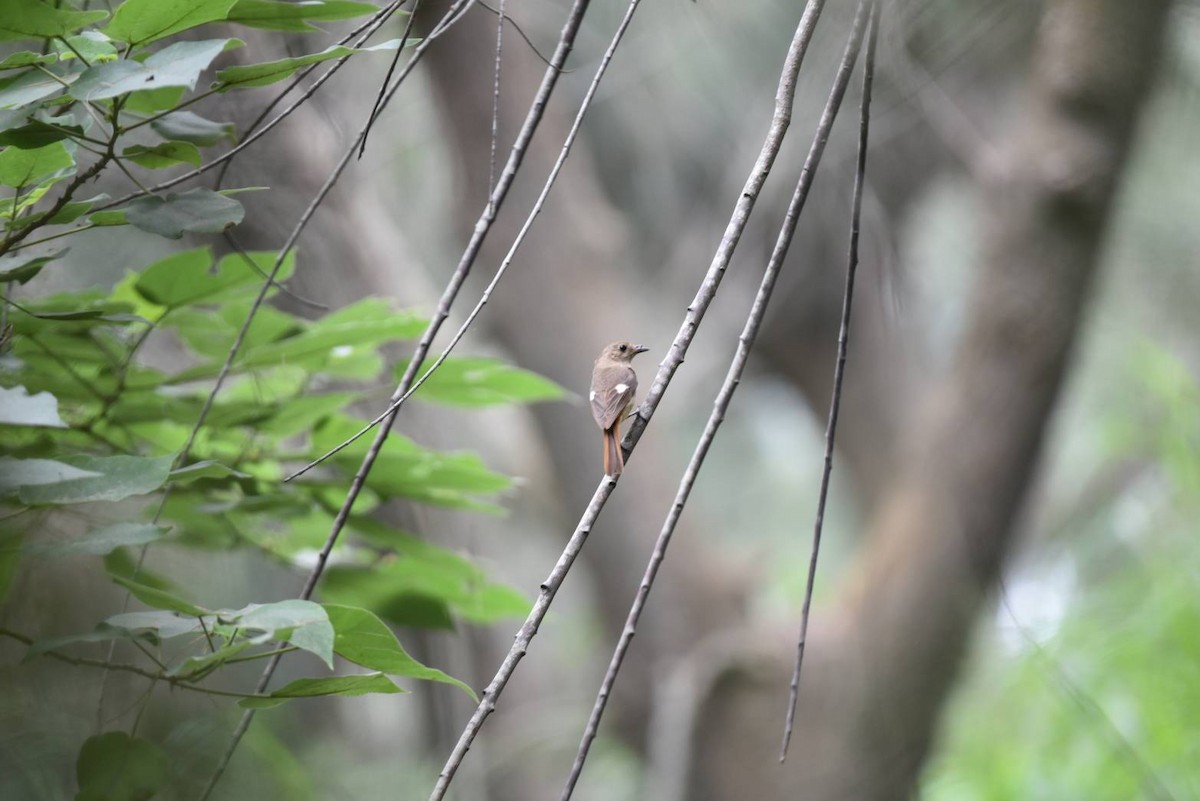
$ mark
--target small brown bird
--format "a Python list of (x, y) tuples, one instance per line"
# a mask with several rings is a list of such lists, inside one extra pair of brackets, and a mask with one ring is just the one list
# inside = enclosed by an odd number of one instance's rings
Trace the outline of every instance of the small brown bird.
[(594, 418), (603, 432), (604, 444), (604, 471), (607, 476), (619, 476), (623, 469), (620, 423), (631, 412), (638, 384), (636, 375), (631, 365), (633, 357), (649, 349), (644, 346), (620, 341), (609, 345), (603, 350), (595, 363), (589, 397)]

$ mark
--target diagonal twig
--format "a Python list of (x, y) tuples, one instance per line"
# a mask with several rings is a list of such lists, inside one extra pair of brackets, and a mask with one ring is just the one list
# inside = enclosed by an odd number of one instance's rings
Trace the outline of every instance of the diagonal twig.
[(867, 20), (867, 5), (866, 1), (860, 3), (840, 65), (776, 241), (723, 383), (714, 401), (712, 412), (681, 479), (672, 505), (665, 519), (631, 607), (623, 630), (612, 656), (584, 730), (574, 762), (560, 797), (561, 801), (569, 801), (579, 779), (617, 677), (636, 632), (638, 623), (676, 527), (712, 443), (725, 417), (733, 395), (739, 385), (781, 269), (790, 247), (800, 215), (804, 208), (833, 124), (845, 95), (862, 43)]
[(870, 107), (879, 19), (879, 6), (877, 0), (870, 4), (870, 25), (864, 62), (857, 159), (852, 204), (848, 262), (831, 401), (825, 438), (824, 462), (802, 613), (796, 659), (789, 687), (789, 697), (779, 762), (785, 761), (793, 731), (800, 675), (804, 653), (825, 509), (832, 468), (833, 453), (846, 357), (855, 276), (858, 264), (859, 232), (869, 133)]
[[(798, 73), (825, 0), (809, 0), (789, 48), (780, 77), (769, 129), (698, 292), (687, 310), (681, 327), (650, 388), (646, 399), (636, 413), (623, 444), (625, 455), (630, 455), (683, 359), (699, 325), (715, 294), (780, 149), (791, 119)], [(528, 648), (552, 602), (616, 484), (616, 478), (605, 477), (600, 483), (552, 571), (542, 584), (532, 610), (514, 639), (514, 643), (487, 687), (442, 770), (429, 801), (442, 799), (471, 745)]]

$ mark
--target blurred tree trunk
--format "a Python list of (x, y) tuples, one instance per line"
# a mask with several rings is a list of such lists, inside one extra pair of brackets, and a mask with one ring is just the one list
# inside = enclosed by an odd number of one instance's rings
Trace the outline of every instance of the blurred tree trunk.
[(776, 764), (791, 652), (763, 645), (779, 641), (779, 632), (749, 632), (725, 646), (727, 669), (712, 671), (690, 730), (691, 759), (674, 760), (677, 782), (657, 798), (720, 799), (747, 798), (886, 799), (909, 798), (927, 758), (974, 624), (1013, 544), (1016, 518), (1037, 465), (1046, 427), (1067, 370), (1138, 113), (1151, 87), (1169, 3), (1164, 0), (1056, 0), (1048, 4), (1040, 27), (1024, 112), (1002, 148), (1003, 160), (982, 187), (986, 216), (983, 258), (967, 312), (967, 326), (951, 369), (911, 424), (902, 462), (867, 532), (865, 544), (833, 608), (821, 609), (809, 644), (795, 739), (785, 768)]

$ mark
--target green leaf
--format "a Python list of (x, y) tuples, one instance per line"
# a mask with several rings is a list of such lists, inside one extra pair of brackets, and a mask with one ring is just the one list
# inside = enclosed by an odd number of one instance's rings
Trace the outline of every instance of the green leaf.
[[(178, 677), (189, 677), (190, 681), (195, 674), (205, 673), (215, 666), (221, 665), (256, 644), (248, 640), (240, 639), (235, 642), (229, 643), (218, 648), (214, 651), (206, 652), (198, 656), (193, 656), (185, 659), (167, 671), (167, 676)], [(200, 677), (196, 676), (195, 681)]]
[[(62, 457), (58, 463), (77, 470), (56, 481), (39, 480), (36, 484), (28, 481), (28, 472), (18, 479), (17, 491), (20, 502), (31, 505), (67, 504), (95, 501), (115, 501), (152, 492), (165, 482), (174, 456), (146, 457), (120, 455), (107, 457), (81, 456)], [(6, 482), (4, 476), (7, 466), (14, 463), (43, 462), (47, 460), (22, 460), (0, 459), (0, 494)]]
[(177, 485), (189, 483), (196, 480), (213, 478), (222, 479), (231, 477), (236, 478), (249, 478), (248, 474), (233, 469), (214, 460), (204, 460), (170, 472), (170, 481)]
[[(69, 646), (116, 640), (135, 640), (155, 645), (159, 643), (160, 638), (154, 626), (146, 626), (126, 628), (110, 626), (102, 621), (93, 631), (77, 634), (66, 635), (38, 640), (29, 646), (21, 661), (27, 662), (52, 651), (57, 652)], [(125, 617), (131, 617), (135, 615), (152, 614), (164, 615), (169, 613), (132, 613)], [(198, 628), (198, 623), (192, 618), (193, 628)], [(178, 636), (181, 632), (176, 632), (171, 636)], [(176, 622), (182, 619), (175, 617)]]
[(168, 86), (160, 88), (139, 90), (130, 94), (122, 106), (122, 111), (149, 116), (176, 107), (186, 91), (186, 87), (178, 86)]
[(145, 231), (178, 240), (185, 233), (220, 233), (241, 222), (245, 211), (238, 201), (225, 197), (206, 188), (195, 188), (182, 193), (167, 195), (166, 199), (155, 197), (143, 197), (132, 201), (127, 209), (127, 218), (129, 223)]
[(89, 215), (87, 221), (89, 224), (100, 227), (109, 226), (118, 226), (128, 224), (127, 213), (127, 209), (115, 209), (98, 211)]
[(50, 74), (34, 69), (21, 73), (14, 77), (0, 80), (0, 109), (8, 109), (19, 108), (63, 90), (63, 82), (70, 79), (54, 74)]
[(190, 142), (201, 147), (214, 145), (226, 138), (232, 143), (236, 142), (235, 125), (231, 122), (215, 122), (204, 118), (189, 111), (184, 110), (170, 113), (150, 123), (150, 127), (164, 139)]
[(162, 169), (176, 166), (182, 163), (194, 166), (199, 166), (202, 160), (199, 149), (192, 143), (180, 141), (167, 141), (152, 147), (140, 145), (135, 145), (125, 148), (122, 152), (122, 157), (132, 161), (142, 167), (149, 169)]
[(136, 45), (144, 45), (157, 40), (206, 23), (225, 19), (235, 0), (126, 0), (118, 8), (112, 20), (103, 32), (113, 39)]
[(106, 11), (88, 11), (82, 12), (57, 8), (48, 3), (37, 0), (0, 0), (0, 41), (30, 38), (49, 38), (65, 36), (107, 17)]
[(100, 477), (103, 473), (80, 469), (62, 462), (44, 459), (17, 459), (6, 457), (0, 457), (0, 495), (10, 494), (24, 487), (57, 484), (63, 482), (88, 478)]
[(80, 790), (74, 801), (144, 801), (153, 797), (165, 784), (169, 774), (169, 761), (167, 755), (155, 745), (141, 738), (132, 738), (124, 732), (110, 732), (91, 737), (85, 741), (79, 753), (76, 770)]
[(0, 387), (0, 425), (37, 426), (41, 427), (66, 428), (58, 413), (58, 399), (47, 391), (30, 395), (24, 386), (17, 385), (11, 389)]
[(25, 67), (40, 64), (49, 64), (57, 62), (60, 57), (56, 54), (44, 54), (33, 51), (20, 51), (11, 54), (0, 60), (0, 71)]
[(212, 610), (197, 606), (168, 592), (138, 582), (134, 580), (112, 575), (113, 581), (129, 590), (131, 594), (144, 604), (154, 608), (178, 613), (198, 618), (213, 614)]
[[(86, 636), (92, 639), (114, 639), (145, 638), (152, 642), (169, 639), (187, 634), (198, 633), (206, 626), (216, 622), (215, 617), (209, 616), (209, 622), (202, 625), (201, 615), (182, 615), (173, 611), (161, 610), (130, 612), (113, 615), (98, 625), (96, 631)], [(77, 636), (76, 641), (85, 641)], [(40, 642), (34, 645), (41, 646)]]
[(52, 125), (37, 119), (32, 119), (25, 125), (9, 129), (0, 133), (0, 145), (9, 146), (25, 149), (37, 149), (70, 138), (84, 135), (83, 127), (76, 125)]
[[(497, 359), (471, 357), (453, 358), (447, 359), (414, 394), (414, 398), (467, 407), (475, 407), (511, 403), (526, 403), (564, 398), (566, 392), (559, 385), (537, 374), (511, 366)], [(396, 377), (402, 376), (410, 361), (405, 360), (396, 366)]]
[(95, 30), (82, 31), (79, 35), (67, 37), (68, 47), (61, 41), (55, 41), (53, 45), (61, 60), (67, 61), (81, 57), (89, 66), (116, 60), (118, 56), (117, 48), (113, 44), (111, 39), (100, 32)]
[(67, 541), (35, 546), (30, 550), (33, 554), (46, 557), (55, 557), (71, 555), (107, 555), (119, 547), (144, 545), (162, 538), (170, 529), (169, 527), (140, 523), (122, 523), (105, 527), (89, 532), (84, 536)]
[(234, 39), (216, 39), (212, 40), (176, 42), (153, 54), (143, 62), (124, 60), (93, 66), (84, 71), (70, 87), (69, 94), (77, 99), (91, 101), (109, 98), (141, 90), (174, 87), (194, 88), (199, 76), (220, 53), (232, 46), (241, 46), (241, 41)]
[(436, 669), (425, 666), (406, 653), (390, 628), (373, 613), (365, 609), (349, 606), (325, 604), (325, 609), (336, 633), (333, 648), (338, 655), (363, 667), (396, 676), (402, 676), (451, 684), (464, 690), (474, 700), (478, 700), (473, 690), (462, 682)]
[[(213, 271), (209, 250), (203, 248), (176, 254), (150, 266), (138, 278), (135, 284), (137, 292), (153, 303), (172, 309), (217, 301), (227, 297), (237, 288), (260, 284), (263, 273), (269, 270), (278, 256), (274, 251), (257, 251), (246, 254), (253, 266), (240, 254), (231, 254), (221, 258)], [(275, 279), (282, 281), (291, 276), (295, 268), (295, 251), (290, 251), (282, 263)], [(212, 314), (204, 314), (208, 321), (209, 337), (214, 335)], [(227, 349), (227, 343), (222, 346), (222, 350)]]
[(265, 632), (265, 639), (285, 640), (297, 647), (315, 654), (332, 669), (335, 638), (335, 630), (325, 609), (320, 605), (310, 601), (293, 599), (264, 605), (252, 604), (240, 611), (235, 624), (244, 629)]
[(75, 161), (63, 142), (57, 142), (44, 147), (32, 149), (6, 148), (0, 152), (0, 185), (12, 187), (30, 187), (36, 185), (56, 172), (74, 167)]
[(394, 694), (406, 692), (381, 673), (373, 673), (360, 675), (299, 679), (272, 693), (266, 698), (247, 698), (240, 701), (239, 706), (249, 709), (259, 709), (272, 708), (292, 699), (325, 696), (356, 696), (368, 694)]
[[(352, 48), (339, 45), (331, 46), (322, 52), (251, 65), (239, 65), (225, 68), (217, 72), (217, 82), (212, 86), (220, 93), (228, 90), (265, 86), (284, 80), (303, 67), (333, 59), (347, 57), (356, 53), (395, 50), (400, 47), (401, 40), (395, 39), (367, 48)], [(410, 45), (415, 40), (409, 40)]]
[(239, 362), (241, 367), (262, 366), (284, 363), (298, 364), (315, 369), (322, 369), (339, 356), (334, 351), (358, 345), (375, 346), (389, 341), (411, 339), (423, 331), (426, 324), (424, 320), (411, 312), (393, 312), (385, 300), (369, 298), (331, 313), (296, 335), (249, 350)]
[(305, 2), (283, 2), (279, 0), (238, 0), (227, 16), (227, 21), (257, 28), (296, 32), (307, 32), (320, 30), (307, 21), (334, 21), (368, 15), (380, 11), (374, 4), (344, 0), (309, 0)]
[(66, 254), (70, 248), (63, 248), (44, 255), (19, 255), (0, 258), (0, 282), (6, 282), (15, 281), (23, 285), (39, 273), (45, 264)]

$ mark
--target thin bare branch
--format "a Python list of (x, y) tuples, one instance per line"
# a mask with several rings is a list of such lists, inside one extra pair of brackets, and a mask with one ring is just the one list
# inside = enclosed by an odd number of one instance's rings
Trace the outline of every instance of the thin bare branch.
[(501, 80), (504, 24), (506, 18), (504, 12), (504, 0), (500, 0), (497, 18), (497, 31), (495, 61), (493, 85), (493, 103), (491, 125), (488, 188), (489, 200), (495, 185), (496, 159), (499, 131)]
[[(549, 65), (551, 61), (543, 55), (535, 44), (512, 16), (504, 13), (502, 9), (496, 9), (483, 0), (478, 0), (478, 5), (493, 14), (498, 16), (502, 22), (509, 23), (538, 59), (544, 64)], [(564, 73), (569, 73), (573, 70), (564, 70)]]
[[(825, 0), (809, 0), (787, 53), (777, 90), (772, 118), (764, 143), (739, 197), (715, 255), (666, 358), (660, 367), (646, 399), (638, 411), (623, 444), (626, 455), (630, 455), (683, 359), (699, 325), (713, 298), (776, 158), (791, 120), (797, 76)], [(440, 774), (429, 801), (442, 799), (471, 745), (527, 650), (558, 590), (582, 548), (596, 520), (616, 485), (617, 479), (604, 476), (555, 566), (542, 584), (532, 610), (516, 635), (512, 646), (486, 689)]]
[[(870, 107), (879, 19), (878, 1), (870, 3), (870, 25), (864, 62), (858, 147), (852, 204), (848, 262), (831, 401), (825, 438), (824, 462), (802, 613), (796, 660), (790, 684), (785, 726), (779, 762), (785, 761), (793, 731), (800, 675), (805, 646), (825, 509), (832, 468), (833, 453), (846, 357), (855, 276), (859, 258), (859, 233), (869, 134)], [(864, 2), (859, 6), (858, 17), (863, 16)]]
[(636, 632), (637, 626), (681, 515), (709, 450), (724, 419), (745, 368), (780, 272), (790, 247), (800, 215), (804, 208), (833, 124), (840, 109), (862, 44), (867, 16), (865, 2), (860, 4), (844, 54), (776, 241), (723, 383), (714, 401), (713, 409), (680, 482), (672, 505), (666, 516), (590, 714), (573, 764), (560, 799), (566, 801), (571, 798), (585, 763), (615, 682)]

